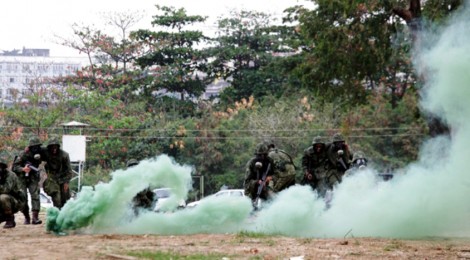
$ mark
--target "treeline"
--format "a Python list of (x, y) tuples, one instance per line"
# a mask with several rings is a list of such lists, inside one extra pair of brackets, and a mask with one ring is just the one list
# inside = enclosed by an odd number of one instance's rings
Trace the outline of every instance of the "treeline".
[[(194, 196), (199, 196), (199, 176), (204, 176), (204, 190), (206, 194), (215, 193), (222, 185), (241, 187), (246, 163), (253, 154), (256, 143), (269, 138), (293, 156), (299, 166), (303, 151), (317, 135), (329, 136), (338, 131), (342, 132), (353, 150), (362, 150), (379, 170), (398, 168), (416, 159), (420, 144), (428, 135), (428, 125), (418, 106), (419, 90), (423, 84), (412, 68), (411, 53), (416, 31), (407, 26), (396, 10), (406, 10), (403, 1), (371, 1), (367, 3), (316, 1), (318, 8), (311, 10), (298, 6), (287, 9), (282, 23), (274, 21), (268, 14), (250, 11), (233, 11), (218, 20), (217, 36), (211, 38), (192, 28), (207, 21), (205, 17), (188, 14), (185, 9), (157, 6), (153, 22), (155, 30), (130, 30), (137, 21), (136, 14), (111, 14), (105, 18), (123, 33), (118, 37), (113, 37), (104, 30), (81, 25), (73, 26), (75, 39), (63, 39), (63, 44), (88, 55), (90, 64), (73, 75), (30, 85), (32, 94), (28, 103), (2, 110), (2, 151), (11, 155), (23, 150), (30, 135), (38, 135), (44, 140), (63, 133), (59, 124), (74, 120), (89, 124), (82, 134), (87, 135), (87, 158), (83, 184), (90, 185), (109, 180), (109, 172), (123, 167), (129, 158), (146, 159), (163, 153), (174, 157), (177, 162), (194, 165), (195, 185)], [(449, 1), (449, 5), (437, 5), (432, 1), (426, 1), (419, 21), (429, 19), (439, 20), (456, 8), (456, 1)], [(215, 99), (199, 100), (207, 85), (218, 80), (225, 80), (230, 85)]]

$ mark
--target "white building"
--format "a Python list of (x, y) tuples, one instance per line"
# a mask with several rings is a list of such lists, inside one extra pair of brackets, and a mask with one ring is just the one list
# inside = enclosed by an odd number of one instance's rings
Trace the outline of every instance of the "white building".
[(46, 80), (53, 78), (72, 74), (81, 68), (81, 63), (77, 60), (70, 58), (49, 57), (49, 49), (27, 49), (23, 48), (23, 50), (5, 51), (0, 56), (0, 101), (2, 105), (9, 105), (15, 102), (24, 101), (25, 97), (29, 95), (34, 88), (42, 84), (51, 84)]

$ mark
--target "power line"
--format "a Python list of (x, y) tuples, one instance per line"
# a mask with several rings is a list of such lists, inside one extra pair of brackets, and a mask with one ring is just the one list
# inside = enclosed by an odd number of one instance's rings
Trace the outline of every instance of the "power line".
[[(87, 135), (88, 138), (94, 139), (94, 138), (98, 139), (102, 138), (113, 139), (169, 139), (194, 139), (217, 140), (227, 140), (246, 139), (253, 138), (255, 139), (260, 137), (252, 136), (232, 136), (228, 137), (212, 136), (211, 137), (205, 136), (186, 136), (182, 137), (172, 136), (113, 136)], [(400, 137), (421, 136), (425, 136), (425, 134), (416, 134), (399, 134), (377, 135), (362, 135), (348, 136), (349, 139), (378, 138), (393, 137)], [(269, 136), (277, 139), (304, 139), (304, 136)]]
[[(323, 132), (342, 131), (342, 128), (324, 128), (320, 129), (183, 129), (181, 131), (198, 133), (199, 132)], [(166, 132), (175, 130), (171, 130), (163, 128), (116, 128), (112, 129), (106, 128), (93, 128), (87, 127), (82, 129), (82, 131), (93, 131), (116, 132), (126, 132), (145, 131)], [(411, 131), (421, 131), (422, 129), (418, 127), (382, 127), (380, 128), (353, 128), (346, 130), (354, 132), (373, 131), (396, 131), (400, 130)], [(0, 126), (0, 130), (5, 129), (15, 129), (19, 128), (29, 130), (64, 130), (64, 127), (35, 127), (13, 126)]]
[[(129, 140), (133, 139), (137, 140), (142, 139), (148, 140), (149, 139), (158, 139), (156, 140), (165, 139), (193, 139), (216, 140), (238, 140), (242, 139), (259, 138), (259, 136), (224, 136), (226, 137), (218, 136), (185, 136), (181, 137), (175, 136), (120, 136), (98, 135), (86, 135), (87, 138), (94, 139), (125, 139)], [(411, 134), (388, 134), (366, 135), (358, 135), (348, 136), (348, 139), (354, 139), (377, 138), (383, 138), (400, 137), (421, 136), (425, 136), (427, 135), (418, 133), (414, 134), (410, 133)], [(271, 138), (282, 139), (305, 139), (305, 136), (270, 136)], [(1, 134), (2, 136), (6, 136), (6, 134)]]

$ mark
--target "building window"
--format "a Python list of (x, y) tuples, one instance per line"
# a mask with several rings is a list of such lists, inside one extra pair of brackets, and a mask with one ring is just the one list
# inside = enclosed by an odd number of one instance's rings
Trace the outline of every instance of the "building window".
[(32, 90), (28, 89), (23, 89), (22, 88), (21, 93), (23, 97), (27, 97), (32, 95)]
[(15, 81), (15, 80), (12, 76), (9, 80), (10, 83), (14, 83)]
[(17, 93), (17, 90), (14, 88), (9, 88), (8, 90), (7, 88), (6, 99), (13, 100)]
[(30, 64), (23, 64), (22, 68), (22, 72), (25, 73), (31, 73), (31, 71)]

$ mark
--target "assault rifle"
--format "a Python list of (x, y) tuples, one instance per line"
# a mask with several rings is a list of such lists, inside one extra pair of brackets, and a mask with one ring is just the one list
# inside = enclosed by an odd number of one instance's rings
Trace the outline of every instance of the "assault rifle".
[[(48, 177), (44, 167), (45, 167), (46, 162), (44, 161), (42, 161), (38, 167), (33, 166), (30, 162), (27, 162), (25, 165), (27, 166), (38, 174), (40, 178), (39, 182), (39, 186), (42, 187), (44, 182), (47, 178)], [(26, 173), (26, 176), (28, 176), (28, 173)]]
[[(31, 164), (33, 163), (27, 162), (26, 162), (25, 166), (26, 166), (37, 173), (39, 172), (39, 169), (36, 167)], [(25, 177), (29, 177), (29, 172), (25, 172)]]
[(35, 167), (32, 163), (28, 162), (26, 162), (25, 166), (26, 166), (35, 171), (35, 172), (39, 172), (40, 170), (39, 168)]
[[(260, 195), (261, 195), (263, 189), (266, 185), (267, 176), (271, 168), (271, 164), (269, 163), (265, 173), (263, 175), (261, 179), (261, 182), (258, 187), (257, 194), (257, 195), (253, 203), (254, 208), (257, 209), (259, 208), (260, 199)], [(258, 162), (255, 165), (256, 168), (258, 168), (258, 172), (261, 167), (262, 167), (262, 163)]]
[(344, 151), (342, 150), (338, 150), (338, 162), (340, 163), (344, 170), (347, 170), (348, 168), (343, 160), (342, 156), (344, 153)]

